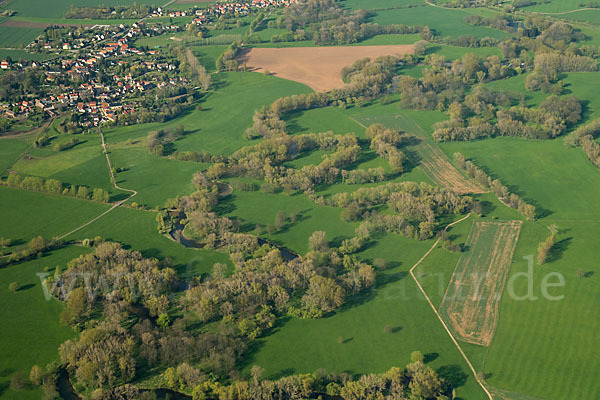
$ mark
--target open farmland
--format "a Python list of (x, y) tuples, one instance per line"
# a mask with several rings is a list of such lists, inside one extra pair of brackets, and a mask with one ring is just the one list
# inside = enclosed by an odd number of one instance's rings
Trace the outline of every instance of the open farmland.
[(474, 223), (472, 227), (466, 242), (468, 249), (460, 258), (451, 279), (441, 305), (442, 314), (446, 316), (454, 330), (462, 340), (487, 346), (491, 343), (498, 320), (498, 307), (519, 235), (521, 226), (521, 221), (511, 221), (507, 222), (484, 222)]
[[(270, 0), (266, 1), (140, 0), (8, 0), (0, 3), (0, 103), (0, 300), (6, 307), (0, 311), (0, 400), (150, 398), (288, 400), (294, 398), (342, 400), (389, 399), (434, 400), (600, 400), (600, 294), (599, 290), (600, 184), (600, 7), (568, 0), (496, 2), (491, 0)], [(45, 283), (59, 289), (44, 299)], [(49, 274), (44, 285), (37, 273)]]
[(242, 54), (239, 59), (240, 63), (245, 63), (250, 70), (261, 72), (267, 71), (279, 77), (306, 84), (316, 91), (326, 91), (343, 86), (341, 75), (342, 69), (357, 60), (368, 57), (373, 59), (382, 56), (399, 56), (413, 53), (415, 48), (411, 45), (391, 45), (387, 46), (354, 46), (283, 48), (254, 48)]

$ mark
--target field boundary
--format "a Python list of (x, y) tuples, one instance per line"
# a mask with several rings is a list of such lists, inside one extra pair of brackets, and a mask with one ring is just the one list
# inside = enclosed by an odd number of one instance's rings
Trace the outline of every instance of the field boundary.
[(486, 346), (490, 346), (498, 321), (499, 305), (514, 253), (521, 231), (522, 221), (515, 220), (498, 222), (473, 222), (467, 238), (466, 244), (470, 249), (462, 254), (457, 263), (440, 305), (439, 310), (448, 322), (457, 336), (465, 342)]
[[(446, 324), (417, 278), (414, 271), (421, 263), (438, 245), (441, 239), (439, 236), (430, 249), (413, 265), (409, 271), (411, 276), (415, 282), (431, 308), (435, 314), (454, 344), (457, 348), (470, 369), (476, 381), (487, 395), (489, 400), (494, 400), (493, 397), (483, 382), (479, 377), (471, 362)], [(452, 226), (457, 224), (467, 219), (471, 216), (471, 212), (464, 217), (447, 225), (444, 229), (445, 231)]]

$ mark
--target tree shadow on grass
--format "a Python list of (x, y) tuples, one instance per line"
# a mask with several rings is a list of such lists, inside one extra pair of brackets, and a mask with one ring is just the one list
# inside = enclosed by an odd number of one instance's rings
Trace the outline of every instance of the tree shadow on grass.
[(559, 260), (563, 257), (563, 254), (567, 249), (572, 241), (573, 237), (568, 237), (555, 243), (550, 250), (549, 254), (545, 262), (551, 262)]
[[(221, 199), (215, 207), (215, 212), (219, 215), (223, 215), (232, 213), (237, 207), (235, 203), (236, 197), (237, 197), (235, 193), (231, 193), (227, 198)], [(231, 218), (236, 218), (232, 216)]]
[(428, 353), (424, 355), (424, 363), (429, 363), (433, 361), (439, 357), (439, 354), (434, 352), (435, 353)]
[[(275, 320), (273, 327), (263, 332), (259, 338), (249, 342), (245, 355), (238, 365), (238, 370), (242, 370), (253, 365), (256, 361), (256, 355), (265, 344), (266, 340), (265, 338), (278, 332), (291, 318), (290, 316), (283, 316)], [(269, 379), (277, 379), (284, 376), (290, 375), (295, 373), (295, 370), (291, 368), (286, 368), (271, 376), (267, 377)]]
[(444, 379), (446, 382), (450, 383), (452, 387), (457, 387), (464, 386), (468, 378), (468, 376), (463, 370), (460, 366), (454, 364), (452, 365), (443, 366), (437, 369), (437, 372), (440, 378)]
[(32, 288), (36, 286), (33, 284), (26, 284), (28, 285), (24, 285), (19, 288), (18, 291), (24, 291)]

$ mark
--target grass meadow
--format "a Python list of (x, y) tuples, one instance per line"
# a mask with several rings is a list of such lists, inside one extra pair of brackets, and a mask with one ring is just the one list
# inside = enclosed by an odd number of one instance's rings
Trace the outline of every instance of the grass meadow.
[[(0, 399), (41, 399), (42, 390), (30, 388), (16, 392), (9, 387), (10, 375), (21, 371), (27, 378), (32, 365), (44, 367), (51, 362), (59, 361), (58, 347), (65, 341), (75, 336), (74, 331), (59, 322), (59, 316), (64, 306), (57, 300), (53, 299), (47, 302), (37, 273), (44, 273), (45, 268), (49, 267), (48, 273), (53, 273), (55, 266), (60, 265), (63, 270), (67, 262), (90, 250), (76, 246), (53, 251), (44, 257), (5, 268), (0, 271), (0, 316), (5, 322), (2, 327), (2, 335), (0, 335), (0, 347), (2, 351), (0, 359)], [(12, 282), (19, 282), (21, 289), (15, 292), (8, 291), (8, 285)]]
[(37, 235), (41, 235), (48, 239), (64, 234), (93, 218), (109, 208), (108, 205), (95, 202), (16, 189), (0, 186), (0, 215), (2, 222), (0, 226), (0, 237), (10, 238), (18, 244), (24, 244)]

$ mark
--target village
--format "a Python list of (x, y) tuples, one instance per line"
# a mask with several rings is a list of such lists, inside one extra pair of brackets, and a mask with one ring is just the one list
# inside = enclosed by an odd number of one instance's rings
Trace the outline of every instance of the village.
[[(202, 26), (227, 14), (244, 15), (259, 9), (288, 6), (297, 0), (254, 0), (250, 3), (218, 3), (210, 7), (185, 11), (170, 11), (157, 7), (149, 16), (131, 25), (99, 25), (62, 28), (48, 28), (45, 33), (28, 46), (29, 51), (53, 55), (45, 61), (16, 61), (8, 59), (0, 61), (0, 70), (19, 72), (32, 69), (45, 75), (43, 93), (38, 96), (21, 96), (13, 101), (0, 103), (0, 114), (4, 119), (3, 127), (14, 126), (31, 119), (44, 120), (72, 112), (72, 118), (79, 127), (76, 132), (106, 124), (127, 123), (128, 117), (143, 109), (142, 102), (144, 95), (156, 89), (172, 88), (176, 94), (193, 92), (194, 86), (187, 77), (179, 73), (179, 60), (171, 55), (165, 54), (159, 49), (139, 48), (134, 45), (139, 38), (183, 31), (190, 25)], [(152, 18), (166, 17), (194, 17), (186, 26), (169, 23), (152, 22)]]

